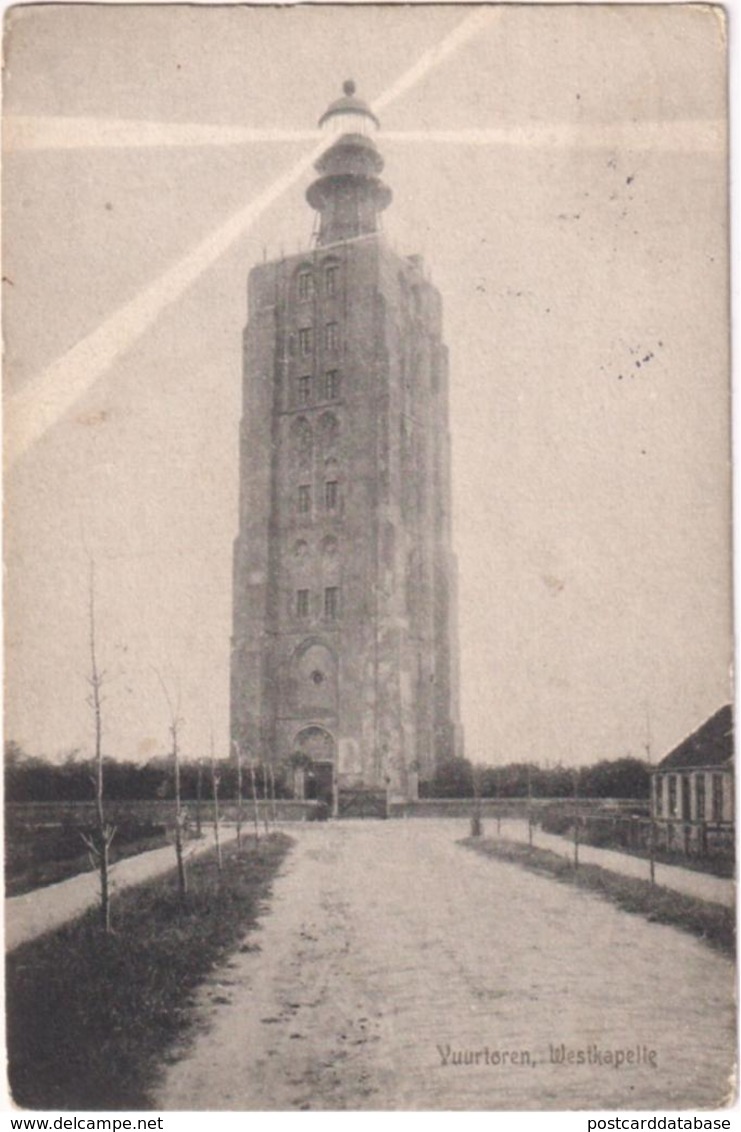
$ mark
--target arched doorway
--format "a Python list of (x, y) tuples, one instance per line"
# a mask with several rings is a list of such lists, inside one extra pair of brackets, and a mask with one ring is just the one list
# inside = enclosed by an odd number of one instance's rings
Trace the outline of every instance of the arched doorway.
[(300, 767), (303, 777), (303, 796), (309, 800), (324, 801), (333, 812), (334, 807), (336, 752), (336, 744), (332, 735), (320, 726), (309, 726), (299, 732), (294, 741), (294, 754), (296, 764)]

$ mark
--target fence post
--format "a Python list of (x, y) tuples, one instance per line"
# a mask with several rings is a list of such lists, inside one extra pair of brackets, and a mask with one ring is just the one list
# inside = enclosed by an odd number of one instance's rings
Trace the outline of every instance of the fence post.
[(202, 795), (202, 759), (199, 757), (197, 761), (196, 796), (196, 834), (198, 838), (202, 838), (202, 819), (201, 815)]
[(531, 849), (533, 845), (532, 803), (531, 767), (528, 762), (527, 775), (527, 795), (528, 801), (527, 805), (528, 825), (528, 843)]
[(499, 837), (501, 832), (501, 796), (499, 778), (499, 768), (497, 767), (495, 771), (495, 787), (496, 807), (497, 837)]
[(579, 821), (580, 817), (579, 810), (579, 771), (577, 767), (574, 776), (574, 868), (577, 869), (579, 864)]
[(481, 837), (483, 832), (481, 798), (481, 791), (480, 772), (478, 764), (475, 764), (472, 769), (473, 805), (471, 817), (471, 837)]

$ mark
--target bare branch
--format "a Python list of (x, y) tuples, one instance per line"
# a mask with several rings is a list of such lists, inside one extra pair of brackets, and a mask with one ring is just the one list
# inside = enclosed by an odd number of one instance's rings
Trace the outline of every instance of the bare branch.
[(175, 826), (175, 844), (178, 878), (179, 895), (181, 906), (185, 907), (187, 896), (187, 880), (183, 852), (183, 834), (186, 822), (186, 816), (181, 807), (179, 751), (178, 744), (178, 734), (181, 721), (174, 707), (167, 687), (159, 671), (155, 666), (151, 666), (159, 682), (168, 706), (170, 717), (169, 730), (172, 742), (172, 752), (174, 767), (174, 778), (176, 813)]

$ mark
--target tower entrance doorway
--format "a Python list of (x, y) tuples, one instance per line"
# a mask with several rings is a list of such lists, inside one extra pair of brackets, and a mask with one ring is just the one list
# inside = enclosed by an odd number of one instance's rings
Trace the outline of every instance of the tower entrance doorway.
[(297, 736), (294, 743), (295, 755), (301, 756), (299, 761), (303, 772), (303, 796), (309, 800), (325, 801), (332, 813), (334, 807), (336, 750), (335, 740), (329, 732), (320, 727), (314, 726), (303, 729)]

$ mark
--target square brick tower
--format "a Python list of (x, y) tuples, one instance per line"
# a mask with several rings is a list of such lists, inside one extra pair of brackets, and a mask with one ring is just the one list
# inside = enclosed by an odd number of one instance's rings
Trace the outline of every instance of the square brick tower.
[(231, 734), (242, 756), (292, 767), (298, 793), (324, 798), (342, 814), (344, 797), (372, 790), (398, 800), (416, 799), (419, 781), (430, 777), (438, 760), (460, 754), (456, 620), (456, 567), (451, 545), (447, 351), (442, 341), (441, 297), (425, 276), (420, 257), (399, 258), (378, 233), (378, 217), (392, 199), (380, 176), (384, 163), (372, 138), (379, 122), (349, 81), (319, 123), (331, 135), (306, 198), (318, 215), (318, 231), (312, 251), (256, 266), (250, 273), (244, 352), (244, 408), (240, 437), (240, 514), (234, 554), (233, 629), (231, 664)]

